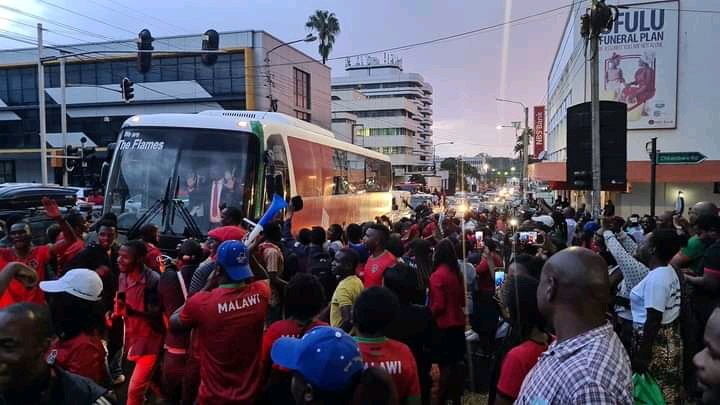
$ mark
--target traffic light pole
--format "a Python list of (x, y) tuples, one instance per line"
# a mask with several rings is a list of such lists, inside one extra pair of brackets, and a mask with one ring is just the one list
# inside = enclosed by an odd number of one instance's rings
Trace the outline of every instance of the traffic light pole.
[(651, 140), (651, 152), (650, 150), (651, 165), (650, 204), (650, 214), (653, 218), (655, 216), (656, 206), (656, 180), (657, 156), (657, 137), (653, 137)]
[(593, 31), (590, 38), (590, 46), (592, 58), (590, 62), (591, 66), (591, 124), (592, 156), (592, 182), (593, 186), (592, 191), (592, 213), (594, 218), (599, 218), (600, 214), (601, 184), (601, 153), (600, 130), (600, 115), (599, 92), (599, 32), (594, 30)]
[(38, 22), (37, 27), (38, 59), (38, 93), (39, 115), (39, 132), (40, 140), (41, 162), (41, 179), (42, 185), (47, 185), (48, 181), (47, 152), (46, 116), (45, 93), (45, 81), (43, 61), (43, 31), (42, 24)]
[[(63, 154), (67, 147), (67, 116), (66, 112), (67, 108), (66, 99), (66, 85), (65, 62), (65, 58), (61, 58), (59, 62), (60, 68), (60, 94), (61, 102), (60, 109), (61, 107), (60, 117), (61, 129), (63, 144)], [(67, 160), (63, 159), (62, 172), (63, 170), (63, 177), (62, 181), (64, 186), (68, 186), (68, 181)]]

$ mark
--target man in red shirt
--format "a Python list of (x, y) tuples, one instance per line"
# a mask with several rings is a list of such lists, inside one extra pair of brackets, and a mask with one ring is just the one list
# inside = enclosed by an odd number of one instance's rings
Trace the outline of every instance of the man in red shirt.
[[(29, 224), (23, 222), (19, 222), (12, 225), (9, 233), (13, 246), (8, 248), (0, 248), (0, 268), (11, 262), (20, 262), (33, 269), (37, 275), (37, 281), (44, 281), (46, 277), (46, 267), (51, 257), (64, 249), (66, 245), (75, 243), (77, 238), (72, 228), (62, 216), (56, 202), (44, 197), (43, 202), (47, 216), (54, 219), (60, 226), (65, 239), (61, 242), (39, 246), (32, 246), (32, 234)], [(0, 297), (0, 309), (18, 302), (26, 302), (45, 303), (44, 293), (36, 286), (29, 289), (17, 279), (13, 279), (4, 293)]]
[(125, 336), (127, 359), (136, 363), (128, 387), (127, 405), (143, 404), (145, 392), (150, 385), (153, 371), (163, 344), (163, 335), (162, 312), (159, 302), (158, 290), (159, 274), (144, 266), (146, 251), (145, 245), (142, 241), (134, 240), (122, 245), (118, 253), (118, 264), (120, 272), (118, 294), (116, 298), (116, 305), (114, 316), (122, 316), (125, 320)]
[(397, 298), (390, 290), (380, 287), (374, 287), (365, 290), (357, 299), (354, 308), (354, 318), (358, 333), (356, 339), (366, 367), (380, 367), (389, 373), (395, 385), (400, 403), (409, 404), (420, 404), (421, 398), (421, 391), (418, 372), (414, 355), (407, 345), (384, 336), (384, 331), (395, 319), (399, 304)]
[(366, 230), (366, 234), (363, 242), (371, 254), (365, 265), (363, 273), (363, 282), (366, 289), (375, 286), (382, 286), (383, 273), (387, 268), (392, 267), (397, 260), (397, 258), (384, 248), (389, 238), (389, 230), (383, 225), (377, 224), (373, 224)]
[(267, 316), (270, 289), (267, 281), (252, 281), (253, 274), (249, 266), (249, 253), (242, 241), (230, 240), (220, 244), (216, 259), (217, 269), (213, 275), (213, 279), (205, 289), (190, 297), (185, 305), (177, 310), (170, 319), (170, 329), (177, 331), (193, 329), (199, 342), (201, 378), (198, 400), (200, 404), (253, 404), (262, 383), (262, 368), (261, 347), (264, 322)]

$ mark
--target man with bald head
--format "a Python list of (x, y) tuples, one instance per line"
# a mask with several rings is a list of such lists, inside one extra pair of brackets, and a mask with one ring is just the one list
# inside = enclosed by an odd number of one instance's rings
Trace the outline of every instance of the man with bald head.
[(50, 316), (46, 306), (30, 303), (18, 303), (0, 310), (0, 404), (29, 404), (54, 405), (75, 404), (86, 405), (90, 404), (107, 405), (114, 403), (112, 396), (106, 389), (102, 388), (89, 379), (67, 372), (52, 364), (54, 359), (50, 357), (46, 358), (51, 336)]
[(538, 362), (525, 379), (516, 404), (633, 404), (632, 380), (630, 362), (624, 348), (605, 315), (610, 300), (607, 264), (600, 256), (585, 248), (573, 247), (561, 251), (552, 256), (543, 268), (537, 294), (538, 306), (541, 312), (554, 327), (557, 339), (540, 358)]

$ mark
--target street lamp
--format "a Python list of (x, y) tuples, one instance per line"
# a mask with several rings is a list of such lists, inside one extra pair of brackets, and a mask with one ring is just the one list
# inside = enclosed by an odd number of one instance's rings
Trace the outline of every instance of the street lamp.
[(436, 158), (435, 149), (437, 146), (446, 145), (451, 145), (455, 143), (452, 141), (448, 141), (450, 142), (443, 142), (435, 144), (433, 144), (433, 175), (437, 175), (436, 166)]
[(277, 49), (286, 46), (301, 42), (312, 42), (318, 39), (317, 37), (311, 33), (308, 33), (305, 37), (297, 40), (282, 43), (272, 48), (266, 52), (264, 61), (266, 70), (266, 77), (269, 89), (270, 111), (275, 112), (277, 111), (277, 100), (273, 98), (272, 93), (273, 84), (272, 79), (270, 72), (270, 54)]
[(499, 98), (496, 98), (496, 101), (510, 103), (519, 105), (523, 108), (525, 125), (523, 133), (522, 141), (523, 145), (523, 167), (520, 185), (523, 198), (524, 201), (527, 201), (527, 193), (528, 149), (529, 118), (529, 114), (528, 107), (522, 102)]

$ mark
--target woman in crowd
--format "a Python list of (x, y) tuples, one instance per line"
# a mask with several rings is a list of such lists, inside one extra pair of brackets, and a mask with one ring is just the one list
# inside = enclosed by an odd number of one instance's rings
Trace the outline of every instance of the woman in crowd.
[(465, 296), (462, 275), (453, 244), (449, 239), (442, 239), (436, 247), (434, 255), (434, 271), (430, 278), (430, 306), (439, 331), (438, 344), (435, 351), (440, 369), (440, 376), (438, 397), (441, 404), (449, 400), (456, 404), (460, 404), (463, 389), (464, 373), (463, 361), (465, 354)]
[(110, 376), (106, 360), (107, 353), (101, 339), (104, 320), (104, 310), (101, 302), (103, 286), (101, 278), (94, 271), (87, 269), (71, 269), (58, 280), (40, 282), (39, 287), (46, 294), (52, 318), (52, 322), (57, 339), (52, 345), (48, 357), (48, 361), (58, 365), (63, 369), (90, 379), (99, 385), (107, 388), (111, 386)]
[(341, 330), (327, 326), (320, 326), (309, 332), (304, 338), (282, 337), (273, 344), (271, 355), (273, 363), (290, 370), (292, 374), (291, 391), (294, 403), (300, 405), (326, 405), (365, 404), (393, 405), (398, 403), (397, 394), (390, 376), (382, 369), (373, 367), (365, 368), (357, 344), (354, 339)]
[(420, 305), (426, 305), (429, 292), (429, 287), (430, 275), (433, 269), (432, 256), (432, 248), (429, 241), (422, 239), (416, 239), (409, 244), (409, 248), (407, 253), (403, 258), (410, 268), (414, 270), (417, 278), (416, 291), (412, 299), (412, 303)]
[(551, 338), (545, 327), (545, 322), (538, 309), (536, 297), (537, 289), (539, 284), (538, 280), (525, 276), (516, 276), (507, 281), (508, 292), (507, 301), (502, 304), (507, 308), (511, 330), (498, 355), (498, 365), (502, 364), (497, 379), (493, 379), (489, 403), (499, 405), (508, 405), (513, 403), (518, 395), (524, 378), (533, 367), (541, 354), (548, 348)]
[(486, 353), (490, 351), (495, 338), (499, 317), (499, 313), (495, 299), (495, 269), (498, 268), (502, 269), (503, 263), (502, 258), (497, 251), (497, 243), (491, 239), (485, 239), (484, 244), (481, 261), (475, 269), (476, 275), (476, 289), (477, 299), (474, 301), (476, 306), (474, 312), (475, 316), (471, 319), (472, 321), (473, 330), (479, 335), (481, 347)]
[(297, 273), (288, 284), (285, 293), (285, 319), (275, 322), (268, 327), (263, 336), (262, 349), (262, 357), (264, 364), (264, 369), (268, 376), (265, 388), (265, 398), (268, 404), (286, 404), (292, 402), (292, 397), (290, 392), (291, 374), (271, 363), (270, 352), (273, 344), (282, 336), (289, 336), (299, 338), (315, 327), (327, 324), (315, 318), (322, 309), (325, 301), (324, 290), (322, 285), (316, 276), (304, 273)]
[(635, 351), (632, 356), (633, 371), (637, 373), (649, 372), (656, 380), (662, 389), (667, 404), (681, 403), (683, 399), (683, 348), (680, 329), (681, 300), (686, 297), (681, 297), (681, 275), (668, 263), (680, 249), (682, 243), (674, 229), (658, 229), (646, 238), (637, 251), (638, 259), (645, 263), (650, 270), (646, 277), (631, 290), (630, 302), (634, 327), (634, 345)]

